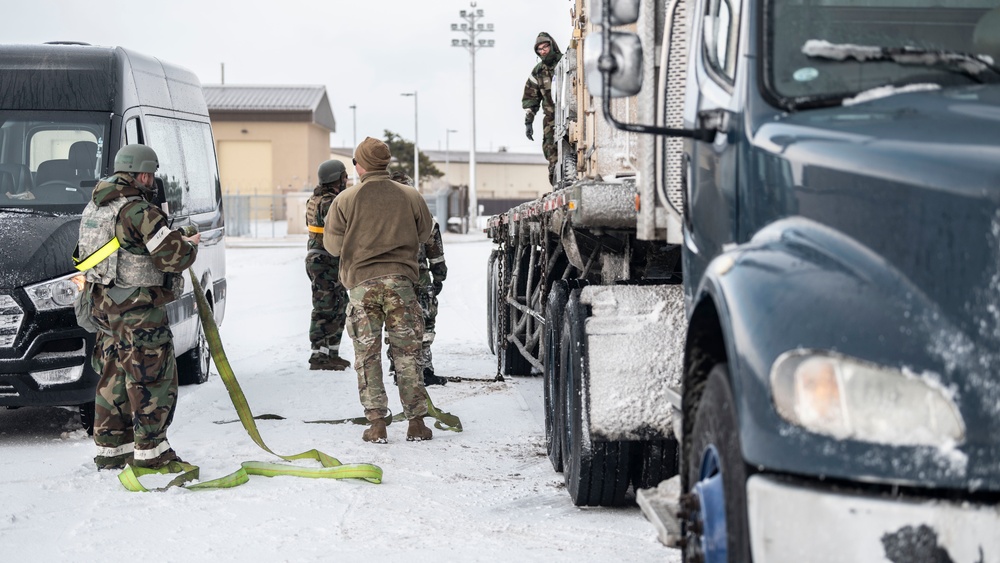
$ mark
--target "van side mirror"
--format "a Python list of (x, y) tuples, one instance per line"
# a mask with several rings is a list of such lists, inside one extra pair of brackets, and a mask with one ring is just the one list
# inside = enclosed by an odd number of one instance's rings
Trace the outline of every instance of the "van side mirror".
[(602, 65), (612, 65), (608, 68), (610, 72), (611, 98), (634, 96), (641, 91), (643, 76), (643, 47), (637, 34), (624, 32), (611, 32), (611, 49), (607, 59), (602, 60), (604, 36), (608, 31), (593, 33), (585, 40), (584, 51), (584, 65), (587, 88), (591, 96), (603, 97), (602, 87), (604, 80)]
[(156, 201), (154, 203), (162, 209), (165, 214), (169, 217), (169, 203), (168, 205), (164, 184), (162, 178), (154, 176), (154, 186), (156, 195), (155, 197)]
[[(639, 14), (640, 0), (612, 0), (610, 6), (610, 25), (614, 26), (631, 24), (637, 22)], [(591, 0), (590, 5), (590, 11), (592, 23), (603, 25), (602, 0)]]

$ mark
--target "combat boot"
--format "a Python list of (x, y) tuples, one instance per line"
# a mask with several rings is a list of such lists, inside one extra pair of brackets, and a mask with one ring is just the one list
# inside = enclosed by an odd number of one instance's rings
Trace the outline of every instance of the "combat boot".
[(432, 439), (432, 431), (424, 424), (423, 417), (418, 417), (409, 420), (409, 426), (407, 432), (407, 441), (426, 441)]
[(309, 358), (310, 370), (329, 370), (342, 371), (351, 365), (349, 361), (336, 355), (327, 355), (314, 355)]
[(382, 443), (382, 444), (387, 443), (387, 433), (385, 420), (381, 419), (378, 419), (371, 421), (371, 426), (363, 432), (363, 440), (367, 442)]
[(435, 375), (433, 368), (429, 367), (423, 369), (423, 374), (424, 382), (425, 386), (438, 385), (444, 385), (448, 382), (446, 378)]

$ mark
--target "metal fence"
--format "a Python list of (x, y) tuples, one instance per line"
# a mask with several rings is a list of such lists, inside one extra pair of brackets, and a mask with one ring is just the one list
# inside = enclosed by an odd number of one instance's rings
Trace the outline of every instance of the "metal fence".
[(226, 216), (226, 236), (261, 238), (284, 237), (287, 233), (287, 203), (285, 194), (223, 194), (223, 203)]

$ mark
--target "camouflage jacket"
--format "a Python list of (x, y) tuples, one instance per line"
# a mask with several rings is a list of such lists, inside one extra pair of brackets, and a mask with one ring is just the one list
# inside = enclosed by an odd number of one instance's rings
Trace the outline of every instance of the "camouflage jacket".
[(442, 238), (440, 229), (437, 221), (434, 221), (431, 236), (428, 241), (420, 246), (420, 251), (418, 255), (418, 264), (420, 272), (420, 284), (425, 285), (440, 284), (446, 279), (448, 270), (445, 262)]
[(306, 223), (308, 231), (307, 249), (326, 252), (323, 245), (323, 237), (325, 225), (325, 218), (334, 199), (345, 187), (339, 182), (335, 184), (317, 185), (312, 196), (308, 199), (306, 209)]
[[(119, 213), (115, 232), (122, 250), (138, 255), (150, 255), (154, 268), (165, 273), (181, 273), (193, 264), (197, 256), (197, 246), (184, 241), (180, 231), (170, 229), (167, 218), (161, 209), (148, 201), (148, 194), (130, 174), (119, 173), (101, 180), (94, 189), (92, 199), (97, 206), (106, 205), (119, 198), (141, 197), (125, 204)], [(149, 293), (155, 305), (165, 304), (174, 298), (173, 292), (167, 287), (138, 288)]]
[(547, 33), (541, 32), (536, 41), (536, 46), (547, 38), (551, 46), (550, 53), (534, 67), (525, 84), (522, 99), (522, 106), (525, 111), (525, 124), (532, 124), (540, 106), (547, 118), (553, 119), (555, 109), (552, 94), (552, 81), (555, 67), (562, 58), (562, 54), (555, 42)]

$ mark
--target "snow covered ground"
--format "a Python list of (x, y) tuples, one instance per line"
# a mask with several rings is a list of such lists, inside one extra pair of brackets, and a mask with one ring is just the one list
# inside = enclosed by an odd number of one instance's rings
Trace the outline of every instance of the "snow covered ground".
[[(389, 445), (372, 445), (361, 441), (362, 426), (305, 424), (301, 421), (361, 416), (354, 372), (308, 371), (309, 284), (304, 269), (305, 240), (232, 242), (228, 252), (229, 301), (222, 331), (224, 346), (254, 414), (278, 413), (287, 419), (257, 421), (264, 440), (273, 450), (286, 455), (316, 448), (346, 463), (374, 463), (385, 471), (382, 485), (358, 481), (252, 477), (249, 483), (231, 490), (189, 491), (175, 488), (163, 493), (129, 493), (119, 484), (116, 473), (96, 471), (92, 465), (93, 445), (70, 410), (50, 408), (0, 410), (0, 544), (4, 560), (79, 561), (147, 557), (160, 561), (499, 561), (679, 561), (679, 552), (663, 547), (637, 507), (576, 509), (545, 455), (540, 378), (509, 378), (504, 382), (455, 382), (429, 389), (437, 407), (461, 417), (464, 433), (436, 431), (432, 442), (405, 442), (405, 423), (389, 425)], [(450, 274), (442, 295), (434, 355), (438, 374), (492, 380), (497, 362), (486, 346), (485, 275), (490, 244), (481, 234), (444, 236)], [(282, 461), (257, 448), (239, 424), (215, 424), (237, 418), (221, 379), (215, 374), (205, 385), (182, 388), (169, 440), (185, 460), (200, 466), (204, 480), (234, 472), (242, 461)], [(390, 409), (401, 410), (389, 381)], [(344, 355), (353, 361), (353, 348), (345, 334)], [(152, 479), (144, 482), (151, 487), (166, 484)]]

